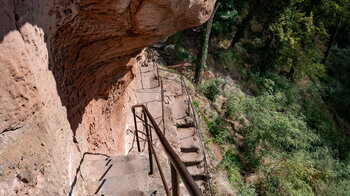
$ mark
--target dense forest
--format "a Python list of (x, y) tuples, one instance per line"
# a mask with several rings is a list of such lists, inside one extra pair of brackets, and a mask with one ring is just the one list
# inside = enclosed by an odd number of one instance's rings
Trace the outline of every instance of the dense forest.
[[(309, 0), (265, 1), (218, 0), (218, 8), (213, 19), (208, 48), (208, 57), (216, 63), (207, 63), (204, 69), (211, 69), (220, 72), (236, 81), (236, 88), (228, 88), (230, 82), (223, 77), (204, 77), (197, 87), (202, 94), (214, 105), (219, 96), (225, 97), (222, 107), (209, 111), (197, 107), (210, 132), (209, 136), (214, 143), (220, 146), (223, 158), (219, 167), (225, 170), (230, 183), (237, 191), (238, 195), (350, 195), (350, 24), (350, 0)], [(205, 24), (195, 32), (191, 29), (181, 32), (169, 38), (168, 43), (175, 44), (177, 59), (199, 65), (208, 29)], [(248, 182), (245, 177), (254, 175), (258, 178), (252, 182)], [(186, 40), (194, 40), (194, 44), (190, 46)], [(194, 100), (194, 105), (199, 106), (199, 100)], [(186, 73), (191, 79), (195, 74)], [(194, 53), (190, 47), (198, 48)]]

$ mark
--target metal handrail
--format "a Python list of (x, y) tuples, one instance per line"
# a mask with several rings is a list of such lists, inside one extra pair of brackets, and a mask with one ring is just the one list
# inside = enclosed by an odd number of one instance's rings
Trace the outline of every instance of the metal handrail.
[[(198, 196), (202, 196), (202, 193), (187, 169), (187, 168), (173, 149), (159, 127), (154, 119), (145, 105), (140, 104), (132, 106), (132, 111), (134, 115), (135, 130), (137, 139), (138, 147), (139, 152), (140, 152), (138, 136), (137, 124), (135, 114), (135, 108), (141, 108), (143, 112), (145, 118), (146, 132), (148, 140), (149, 148), (150, 164), (150, 175), (153, 171), (152, 164), (152, 157), (151, 153), (156, 154), (153, 148), (151, 140), (152, 140), (151, 132), (148, 132), (148, 118), (151, 123), (158, 137), (160, 142), (165, 150), (166, 153), (172, 165), (175, 169), (175, 173), (172, 172), (172, 177), (177, 174), (180, 176), (187, 190), (191, 195)], [(173, 192), (179, 191), (174, 189), (178, 189), (178, 183), (173, 184)], [(162, 178), (163, 184), (166, 184), (165, 179)], [(156, 159), (158, 168), (161, 169), (158, 162)], [(168, 190), (166, 190), (166, 191), (168, 195)]]

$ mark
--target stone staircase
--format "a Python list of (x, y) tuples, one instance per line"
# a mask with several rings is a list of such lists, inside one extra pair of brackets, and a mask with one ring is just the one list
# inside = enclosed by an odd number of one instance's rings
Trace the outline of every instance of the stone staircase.
[[(197, 134), (194, 124), (193, 117), (190, 115), (191, 111), (189, 111), (187, 100), (185, 95), (176, 97), (175, 104), (177, 106), (175, 110), (177, 130), (177, 134), (180, 142), (180, 148), (181, 152), (180, 157), (186, 166), (194, 180), (205, 195), (207, 181), (206, 171), (204, 165), (204, 157), (202, 148), (200, 146), (200, 141)], [(180, 184), (181, 191), (181, 195), (189, 195), (189, 194), (183, 184)]]
[[(194, 121), (190, 113), (185, 93), (181, 86), (181, 81), (180, 76), (169, 72), (162, 72), (160, 75), (163, 81), (164, 89), (164, 125), (162, 118), (161, 86), (158, 83), (158, 75), (156, 67), (150, 63), (145, 63), (137, 68), (139, 73), (133, 82), (134, 90), (138, 103), (146, 105), (148, 109), (158, 125), (164, 132), (165, 137), (184, 163), (194, 180), (205, 195), (206, 187), (206, 172), (204, 166), (204, 156), (196, 130), (194, 126)], [(82, 187), (80, 192), (76, 191), (74, 195), (136, 195), (166, 195), (159, 171), (153, 159), (153, 167), (154, 173), (149, 175), (148, 149), (145, 136), (142, 134), (139, 135), (140, 140), (141, 152), (138, 152), (135, 140), (134, 123), (132, 116), (128, 116), (127, 127), (127, 156), (120, 155), (108, 157), (102, 156), (89, 156), (82, 162), (80, 170), (78, 174), (76, 187)], [(153, 145), (156, 152), (162, 169), (169, 188), (171, 187), (171, 180), (169, 160), (165, 154), (164, 150), (158, 139), (154, 136), (153, 141)], [(180, 183), (180, 195), (189, 195), (183, 183)], [(138, 119), (137, 126), (139, 131), (145, 133), (142, 122)], [(137, 115), (143, 118), (142, 112), (138, 111)]]
[[(186, 93), (186, 89), (182, 89), (181, 84), (181, 79), (179, 75), (173, 73), (167, 72), (162, 71), (160, 74), (163, 80), (165, 94), (173, 106), (173, 115), (175, 119), (176, 127), (176, 134), (179, 141), (180, 157), (189, 171), (191, 175), (196, 182), (199, 187), (202, 191), (204, 195), (206, 195), (207, 185), (207, 178), (206, 171), (204, 165), (204, 156), (200, 141), (196, 130), (192, 112), (191, 108), (189, 106), (187, 97)], [(180, 184), (181, 191), (181, 195), (189, 195), (183, 183)]]
[(116, 195), (137, 196), (150, 195), (149, 190), (149, 182), (148, 171), (149, 167), (147, 158), (141, 154), (131, 154), (133, 155), (123, 156), (122, 155), (109, 157), (99, 156), (89, 156), (82, 162), (80, 174), (78, 174), (77, 187), (81, 187), (82, 192), (72, 195), (105, 195), (103, 196)]

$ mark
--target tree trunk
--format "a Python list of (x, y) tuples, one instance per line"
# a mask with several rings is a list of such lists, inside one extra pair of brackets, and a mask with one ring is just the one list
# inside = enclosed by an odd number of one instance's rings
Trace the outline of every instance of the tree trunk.
[(343, 18), (340, 18), (338, 25), (335, 32), (332, 34), (330, 42), (328, 45), (324, 58), (322, 61), (323, 64), (326, 63), (326, 62), (328, 59), (329, 54), (331, 49), (334, 44), (336, 37), (337, 34), (341, 25)]
[(206, 65), (207, 56), (208, 52), (208, 44), (212, 26), (214, 16), (220, 4), (221, 3), (218, 3), (213, 11), (213, 12), (206, 24), (206, 31), (202, 32), (204, 33), (204, 40), (201, 47), (200, 53), (199, 53), (196, 65), (195, 76), (194, 81), (196, 84), (200, 84), (202, 80), (204, 69), (204, 68)]
[(248, 15), (243, 19), (242, 23), (238, 25), (238, 27), (237, 32), (236, 32), (232, 42), (231, 43), (229, 48), (233, 48), (238, 41), (239, 43), (239, 41), (244, 35), (245, 30), (247, 27), (249, 23), (253, 16), (252, 11), (249, 11)]

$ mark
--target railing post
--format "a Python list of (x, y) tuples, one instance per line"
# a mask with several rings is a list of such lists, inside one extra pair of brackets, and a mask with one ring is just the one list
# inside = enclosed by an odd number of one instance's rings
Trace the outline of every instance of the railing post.
[(189, 96), (187, 100), (189, 101), (187, 101), (188, 103), (188, 116), (190, 116), (191, 115), (190, 106), (191, 103), (190, 102), (191, 100), (189, 98)]
[(163, 134), (165, 134), (165, 128), (164, 113), (164, 93), (163, 84), (163, 80), (159, 81), (161, 82), (161, 94), (162, 108), (162, 115), (163, 129)]
[(184, 84), (183, 83), (184, 79), (183, 81), (183, 76), (180, 72), (181, 76), (181, 83), (182, 95), (184, 94), (184, 86), (183, 88)]
[[(183, 76), (179, 71), (179, 73), (181, 77), (181, 81), (182, 95), (184, 94), (184, 88), (186, 88), (186, 94), (188, 100), (190, 98), (187, 96), (189, 96), (187, 91), (187, 87), (183, 78)], [(187, 104), (188, 106), (187, 110), (188, 112), (188, 116), (190, 116), (190, 104), (189, 100)]]
[(148, 145), (149, 160), (150, 168), (149, 175), (152, 175), (153, 173), (153, 162), (152, 157), (151, 144), (152, 146), (151, 142), (153, 141), (149, 141), (150, 134), (149, 132), (149, 128), (147, 118), (146, 112), (143, 110), (145, 124), (146, 130), (146, 134)]
[(155, 67), (157, 67), (157, 71), (158, 83), (158, 87), (160, 84), (160, 78), (158, 65)]
[(179, 177), (177, 172), (175, 168), (171, 162), (171, 174), (172, 190), (172, 196), (180, 196), (179, 185)]
[(152, 127), (153, 126), (149, 125), (149, 131), (150, 139), (150, 143), (153, 144), (152, 141), (153, 143), (152, 132)]
[(141, 151), (140, 146), (138, 134), (137, 123), (136, 119), (135, 108), (132, 108), (133, 115), (134, 119), (135, 132), (137, 144), (138, 152), (140, 152)]

